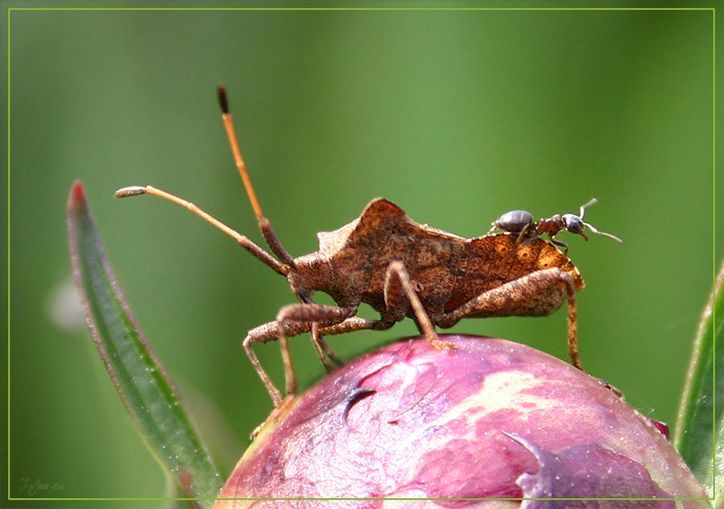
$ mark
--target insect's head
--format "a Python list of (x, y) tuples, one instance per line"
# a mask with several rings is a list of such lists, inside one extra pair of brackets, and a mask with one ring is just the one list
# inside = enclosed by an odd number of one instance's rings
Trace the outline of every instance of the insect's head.
[(587, 228), (595, 234), (604, 236), (620, 242), (623, 242), (619, 237), (599, 230), (589, 223), (584, 222), (583, 219), (586, 208), (591, 206), (597, 203), (597, 199), (593, 198), (581, 206), (579, 211), (579, 215), (571, 214), (563, 214), (561, 218), (563, 225), (568, 232), (580, 235), (587, 241), (588, 239), (583, 229)]

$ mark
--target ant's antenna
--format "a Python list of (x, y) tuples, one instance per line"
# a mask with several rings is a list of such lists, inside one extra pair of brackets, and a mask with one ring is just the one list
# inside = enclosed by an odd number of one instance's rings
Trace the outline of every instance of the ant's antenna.
[(596, 204), (598, 199), (593, 198), (584, 204), (580, 208), (580, 215), (581, 223), (585, 226), (592, 232), (596, 234), (610, 238), (621, 243), (623, 243), (622, 239), (612, 234), (605, 232), (599, 230), (589, 223), (583, 222), (583, 218), (585, 213), (586, 208)]
[(267, 243), (275, 255), (285, 264), (294, 267), (295, 265), (292, 257), (282, 245), (274, 232), (268, 219), (264, 216), (252, 184), (250, 177), (239, 148), (232, 118), (229, 108), (226, 90), (222, 84), (217, 87), (217, 94), (222, 113), (222, 120), (224, 125), (236, 166), (238, 170), (261, 231)]
[(586, 203), (580, 206), (579, 212), (580, 216), (579, 214), (580, 219), (583, 219), (585, 213), (585, 209), (596, 204), (599, 201), (594, 197)]
[(582, 221), (582, 224), (586, 226), (589, 230), (595, 234), (607, 237), (612, 239), (620, 243), (623, 243), (623, 240), (616, 236), (612, 234), (606, 232), (600, 231), (592, 225), (588, 223)]

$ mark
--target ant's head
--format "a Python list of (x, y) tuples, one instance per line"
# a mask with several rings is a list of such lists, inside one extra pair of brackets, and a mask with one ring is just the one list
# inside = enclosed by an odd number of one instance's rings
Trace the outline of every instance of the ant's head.
[(583, 231), (586, 225), (587, 224), (583, 222), (582, 218), (574, 214), (563, 214), (562, 219), (563, 225), (567, 231), (571, 233), (580, 235), (584, 237), (584, 239), (588, 240), (587, 236), (585, 235)]
[(581, 235), (586, 241), (589, 238), (584, 234), (584, 229), (587, 228), (595, 234), (601, 235), (610, 238), (619, 242), (623, 241), (616, 236), (605, 232), (600, 231), (592, 225), (583, 221), (584, 214), (587, 207), (594, 205), (597, 201), (594, 197), (591, 200), (580, 207), (579, 215), (571, 214), (566, 214), (562, 215), (561, 219), (566, 230), (571, 233)]

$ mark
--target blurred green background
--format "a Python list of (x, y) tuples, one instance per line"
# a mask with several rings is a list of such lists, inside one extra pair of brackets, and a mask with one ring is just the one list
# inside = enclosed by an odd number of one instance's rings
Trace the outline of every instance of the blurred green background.
[[(599, 201), (586, 218), (592, 223), (625, 239), (622, 245), (598, 236), (585, 241), (562, 234), (588, 286), (579, 296), (581, 352), (588, 370), (625, 391), (628, 401), (650, 417), (673, 422), (697, 321), (711, 286), (715, 261), (721, 259), (721, 245), (713, 248), (713, 198), (722, 188), (712, 189), (712, 11), (614, 11), (344, 12), (240, 11), (146, 12), (12, 11), (11, 16), (11, 289), (10, 494), (14, 497), (161, 497), (166, 493), (162, 473), (133, 429), (73, 305), (65, 228), (65, 203), (72, 181), (81, 179), (121, 284), (150, 341), (176, 381), (227, 474), (248, 442), (248, 434), (272, 409), (268, 397), (239, 345), (247, 330), (274, 317), (279, 307), (293, 301), (285, 281), (215, 230), (179, 208), (152, 198), (114, 201), (113, 190), (130, 184), (152, 184), (191, 200), (258, 242), (262, 241), (230, 156), (213, 92), (217, 82), (227, 84), (242, 148), (263, 206), (284, 244), (296, 256), (316, 250), (316, 232), (334, 229), (354, 219), (372, 197), (384, 196), (406, 209), (413, 219), (465, 236), (482, 235), (501, 212), (524, 207), (538, 217), (573, 211), (594, 195)], [(566, 359), (564, 311), (551, 317), (462, 321), (453, 331), (510, 338)], [(334, 350), (347, 359), (416, 331), (409, 319), (387, 332), (364, 332), (329, 339)], [(306, 336), (292, 341), (296, 365), (304, 388), (324, 375)], [(257, 347), (264, 366), (280, 381), (278, 347), (274, 344)], [(32, 507), (78, 506), (77, 502), (36, 501)], [(163, 502), (141, 502), (137, 507), (160, 507)], [(94, 508), (120, 505), (97, 501)]]

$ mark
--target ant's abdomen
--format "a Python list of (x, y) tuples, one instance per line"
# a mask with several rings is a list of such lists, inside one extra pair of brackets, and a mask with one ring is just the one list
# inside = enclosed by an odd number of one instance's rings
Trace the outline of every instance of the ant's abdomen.
[(511, 233), (521, 233), (525, 228), (530, 226), (534, 221), (530, 212), (523, 210), (514, 210), (504, 213), (492, 224), (501, 230)]

